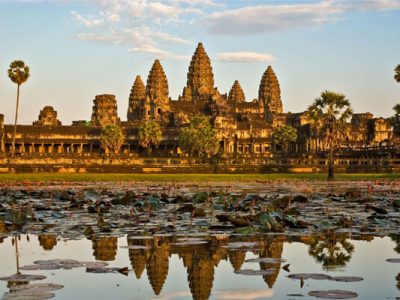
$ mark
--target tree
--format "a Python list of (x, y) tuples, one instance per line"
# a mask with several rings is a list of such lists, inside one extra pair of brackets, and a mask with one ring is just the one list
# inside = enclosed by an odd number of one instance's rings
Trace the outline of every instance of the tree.
[(311, 121), (312, 127), (314, 128), (316, 135), (322, 143), (323, 147), (329, 151), (328, 172), (328, 180), (332, 180), (334, 177), (334, 168), (333, 153), (341, 144), (347, 135), (347, 126), (346, 121), (352, 116), (352, 111), (349, 100), (342, 94), (329, 91), (324, 91), (319, 98), (316, 98), (313, 103), (308, 109), (308, 113)]
[(102, 148), (106, 151), (108, 149), (115, 153), (117, 153), (122, 145), (124, 140), (124, 138), (121, 127), (117, 125), (106, 125), (101, 129), (100, 142)]
[(397, 65), (394, 71), (395, 71), (394, 79), (398, 82), (400, 83), (400, 64), (398, 65)]
[(283, 126), (280, 126), (276, 128), (273, 134), (273, 138), (276, 143), (276, 144), (281, 145), (282, 148), (287, 154), (288, 150), (289, 143), (294, 142), (296, 141), (298, 136), (296, 128), (295, 128), (291, 126), (285, 126), (287, 125)]
[(188, 127), (181, 128), (179, 136), (179, 145), (181, 149), (191, 155), (206, 156), (218, 153), (219, 143), (217, 136), (217, 131), (213, 128), (211, 126), (208, 118), (203, 116), (195, 116), (190, 122)]
[(20, 86), (27, 81), (30, 75), (30, 70), (28, 66), (26, 66), (24, 62), (20, 60), (16, 60), (11, 63), (9, 68), (8, 71), (8, 75), (12, 82), (16, 83), (17, 85), (17, 90), (16, 107), (14, 127), (13, 136), (12, 147), (12, 151), (11, 156), (14, 156), (15, 150), (15, 144), (17, 124), (19, 105), (20, 90)]
[(321, 237), (317, 237), (309, 246), (309, 254), (315, 258), (316, 262), (321, 263), (324, 269), (328, 270), (332, 268), (341, 267), (345, 266), (350, 260), (354, 251), (354, 247), (352, 243), (348, 240), (346, 235), (342, 233), (337, 233), (333, 231), (326, 231)]
[(394, 130), (394, 132), (399, 133), (400, 133), (400, 104), (396, 104), (393, 108), (394, 112), (395, 111), (394, 115), (390, 118), (391, 125), (393, 126)]
[(151, 153), (152, 149), (152, 147), (158, 147), (161, 141), (162, 137), (162, 132), (160, 126), (157, 122), (151, 120), (149, 121), (145, 121), (141, 123), (138, 129), (138, 137), (139, 143), (143, 148), (147, 149), (148, 153)]

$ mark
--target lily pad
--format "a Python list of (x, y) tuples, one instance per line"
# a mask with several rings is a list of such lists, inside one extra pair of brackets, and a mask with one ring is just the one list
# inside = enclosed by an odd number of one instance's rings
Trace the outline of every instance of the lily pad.
[(301, 280), (301, 279), (305, 280), (309, 279), (320, 280), (330, 280), (332, 277), (328, 275), (324, 274), (312, 273), (299, 273), (295, 274), (291, 274), (286, 277), (293, 279), (297, 279)]
[(275, 271), (274, 269), (262, 270), (258, 270), (245, 269), (241, 270), (233, 271), (236, 273), (234, 274), (248, 275), (252, 276), (257, 275), (261, 276), (270, 275), (274, 273)]
[(393, 258), (389, 259), (386, 259), (387, 262), (394, 263), (400, 263), (400, 258)]
[(286, 262), (286, 260), (282, 259), (273, 258), (267, 257), (261, 257), (257, 258), (249, 259), (245, 260), (245, 262), (252, 263), (279, 263)]
[(335, 277), (331, 277), (330, 281), (331, 280), (339, 282), (353, 282), (361, 281), (365, 280), (361, 277), (351, 276), (333, 276)]
[(354, 292), (350, 291), (340, 290), (327, 290), (325, 291), (311, 291), (307, 294), (310, 296), (317, 297), (315, 298), (334, 299), (350, 299), (358, 297), (358, 294)]
[(228, 243), (225, 247), (229, 249), (233, 249), (250, 248), (250, 249), (254, 248), (258, 246), (258, 244), (254, 242), (234, 242), (232, 243)]
[(37, 293), (42, 292), (46, 292), (55, 291), (63, 288), (64, 286), (59, 284), (47, 283), (41, 283), (37, 284), (33, 284), (15, 285), (10, 287), (10, 292), (18, 292), (16, 293), (22, 292)]
[(8, 292), (3, 295), (2, 300), (41, 300), (50, 299), (55, 297), (55, 295), (56, 294), (47, 292), (35, 293), (23, 293), (25, 292), (15, 293)]
[(0, 277), (0, 280), (7, 281), (22, 282), (29, 281), (42, 280), (46, 278), (46, 276), (40, 275), (22, 274), (15, 274), (13, 275), (4, 277)]

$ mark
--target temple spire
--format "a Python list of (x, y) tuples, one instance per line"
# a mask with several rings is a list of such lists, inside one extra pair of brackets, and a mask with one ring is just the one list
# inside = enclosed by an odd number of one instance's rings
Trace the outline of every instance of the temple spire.
[(266, 110), (272, 113), (282, 113), (283, 111), (279, 82), (271, 66), (268, 66), (267, 70), (263, 74), (259, 88), (259, 101), (264, 104)]
[(139, 110), (141, 103), (145, 100), (146, 96), (146, 88), (140, 76), (136, 76), (136, 77), (130, 93), (128, 109), (127, 116), (128, 121), (133, 121), (139, 118)]
[(184, 90), (183, 95), (185, 100), (191, 100), (191, 98), (206, 95), (212, 95), (214, 88), (214, 77), (212, 68), (210, 60), (204, 48), (202, 43), (200, 42), (197, 47), (192, 57), (187, 76), (187, 84)]
[(150, 100), (159, 103), (168, 103), (169, 99), (169, 91), (167, 78), (159, 60), (157, 58), (153, 64), (148, 76), (146, 90), (146, 95), (149, 96)]
[(242, 88), (238, 80), (235, 80), (235, 81), (229, 93), (228, 101), (229, 101), (236, 104), (239, 103), (245, 102), (245, 96)]

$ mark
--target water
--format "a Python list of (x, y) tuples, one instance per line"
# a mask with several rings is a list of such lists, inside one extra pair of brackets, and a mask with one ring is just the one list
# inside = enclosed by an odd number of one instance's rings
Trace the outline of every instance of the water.
[[(348, 233), (336, 233), (332, 231), (323, 234), (303, 236), (265, 235), (250, 237), (227, 235), (201, 236), (194, 240), (186, 240), (181, 236), (160, 236), (145, 238), (126, 235), (118, 237), (101, 236), (91, 239), (68, 240), (52, 235), (21, 235), (18, 244), (20, 266), (32, 265), (35, 260), (72, 259), (80, 261), (106, 261), (110, 267), (129, 267), (128, 276), (118, 273), (99, 274), (87, 273), (85, 267), (79, 267), (68, 270), (61, 269), (51, 270), (20, 271), (25, 274), (33, 274), (46, 275), (46, 279), (36, 282), (56, 283), (65, 286), (61, 290), (55, 291), (56, 299), (234, 299), (318, 299), (308, 295), (309, 291), (322, 290), (347, 290), (358, 294), (357, 299), (400, 299), (400, 264), (385, 262), (389, 258), (399, 258), (400, 239), (395, 237), (375, 237), (368, 235), (352, 236)], [(16, 248), (11, 235), (0, 240), (0, 277), (16, 274)], [(351, 282), (338, 282), (331, 280), (305, 280), (302, 288), (300, 280), (291, 279), (286, 276), (296, 273), (320, 273), (332, 276), (361, 276), (363, 281)], [(234, 272), (245, 269), (258, 270), (271, 270), (267, 275), (242, 275)], [(264, 263), (244, 261), (261, 257), (273, 258), (270, 262)], [(7, 281), (0, 281), (0, 294), (8, 292)], [(243, 243), (244, 248), (232, 249), (239, 242)], [(290, 264), (288, 272), (281, 267)]]

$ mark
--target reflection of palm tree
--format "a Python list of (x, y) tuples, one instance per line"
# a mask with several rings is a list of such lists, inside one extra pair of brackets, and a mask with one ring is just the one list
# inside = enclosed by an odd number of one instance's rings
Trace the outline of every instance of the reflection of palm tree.
[(400, 273), (398, 273), (395, 279), (396, 279), (397, 283), (397, 285), (396, 285), (399, 290), (400, 290)]
[(354, 248), (353, 244), (348, 240), (346, 235), (333, 232), (329, 231), (317, 238), (314, 242), (310, 244), (309, 253), (318, 263), (322, 263), (323, 269), (330, 269), (346, 265), (350, 261)]
[(390, 236), (391, 240), (396, 243), (396, 245), (394, 249), (395, 252), (400, 254), (400, 234), (393, 234), (391, 235)]

